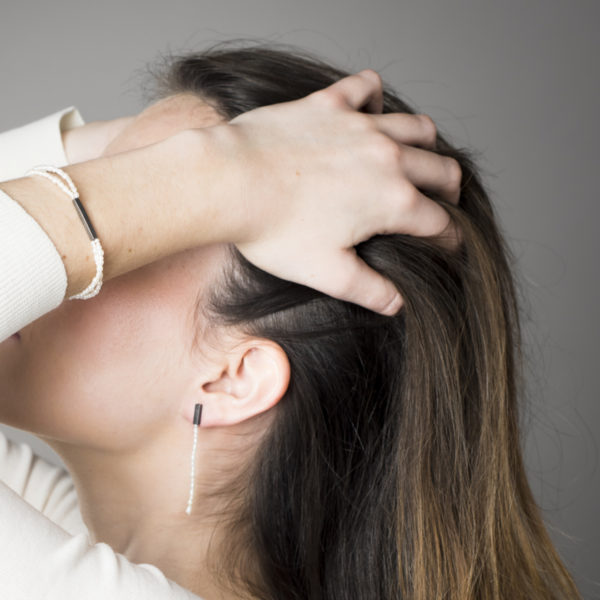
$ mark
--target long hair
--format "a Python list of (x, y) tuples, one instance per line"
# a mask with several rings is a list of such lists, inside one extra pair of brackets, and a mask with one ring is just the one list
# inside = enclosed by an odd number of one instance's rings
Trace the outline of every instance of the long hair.
[[(438, 132), (437, 153), (455, 158), (464, 172), (458, 207), (438, 198), (463, 234), (460, 250), (448, 251), (433, 238), (380, 234), (356, 246), (360, 258), (395, 283), (405, 302), (398, 316), (387, 317), (271, 275), (254, 266), (231, 245), (227, 271), (205, 305), (214, 326), (230, 326), (277, 342), (288, 356), (292, 372), (288, 390), (275, 409), (274, 421), (260, 443), (240, 491), (240, 505), (232, 534), (239, 543), (230, 553), (226, 569), (241, 595), (276, 600), (366, 600), (571, 599), (580, 597), (549, 537), (527, 481), (522, 457), (519, 416), (523, 385), (519, 308), (511, 266), (513, 261), (470, 151), (453, 147)], [(152, 74), (158, 84), (157, 97), (184, 92), (196, 93), (228, 120), (259, 106), (299, 99), (349, 74), (300, 49), (274, 44), (221, 43), (199, 52), (170, 57)], [(383, 112), (416, 112), (385, 84)]]

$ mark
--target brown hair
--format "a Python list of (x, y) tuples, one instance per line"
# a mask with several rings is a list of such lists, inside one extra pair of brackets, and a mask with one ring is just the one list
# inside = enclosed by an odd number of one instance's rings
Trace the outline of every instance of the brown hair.
[[(385, 317), (267, 274), (250, 263), (233, 247), (224, 282), (204, 307), (215, 326), (234, 326), (247, 333), (276, 341), (287, 354), (292, 369), (289, 388), (275, 410), (275, 420), (256, 453), (232, 534), (240, 551), (230, 553), (229, 576), (240, 592), (267, 599), (400, 599), (428, 600), (573, 599), (580, 595), (551, 542), (526, 479), (518, 423), (523, 384), (519, 312), (511, 265), (512, 259), (469, 150), (455, 148), (438, 133), (437, 152), (455, 158), (462, 166), (463, 178), (459, 207), (440, 200), (464, 235), (460, 252), (448, 252), (435, 239), (382, 234), (356, 246), (360, 257), (395, 283), (406, 302), (397, 317)], [(259, 106), (301, 98), (348, 74), (295, 47), (239, 43), (220, 44), (200, 52), (169, 58), (157, 75), (160, 95), (187, 92), (196, 93), (228, 119)], [(384, 112), (416, 112), (386, 85)]]

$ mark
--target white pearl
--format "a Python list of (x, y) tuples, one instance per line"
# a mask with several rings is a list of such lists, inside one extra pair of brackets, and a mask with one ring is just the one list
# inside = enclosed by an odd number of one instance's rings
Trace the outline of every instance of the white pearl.
[(186, 514), (190, 515), (193, 501), (194, 493), (195, 471), (195, 460), (197, 444), (198, 432), (198, 425), (194, 425), (194, 432), (193, 445), (191, 457), (191, 463), (190, 486), (190, 490), (188, 502), (186, 510), (185, 509)]

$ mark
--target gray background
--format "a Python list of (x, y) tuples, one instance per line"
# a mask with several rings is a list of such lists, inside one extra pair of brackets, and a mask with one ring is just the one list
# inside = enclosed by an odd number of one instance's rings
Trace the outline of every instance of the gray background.
[[(134, 114), (144, 106), (139, 89), (139, 70), (163, 50), (182, 51), (225, 39), (250, 36), (304, 46), (350, 70), (373, 67), (422, 112), (427, 112), (455, 143), (479, 150), (485, 180), (518, 263), (518, 274), (524, 293), (524, 315), (530, 409), (526, 427), (526, 456), (531, 484), (552, 529), (553, 539), (586, 598), (600, 598), (600, 549), (598, 447), (599, 410), (597, 385), (599, 336), (598, 223), (600, 215), (597, 183), (600, 96), (598, 78), (600, 3), (594, 0), (549, 1), (373, 0), (221, 0), (215, 3), (187, 0), (136, 0), (89, 2), (3, 2), (0, 20), (0, 132), (74, 104), (88, 121)], [(45, 456), (61, 464), (49, 448), (33, 437), (6, 427), (11, 437), (29, 442)]]

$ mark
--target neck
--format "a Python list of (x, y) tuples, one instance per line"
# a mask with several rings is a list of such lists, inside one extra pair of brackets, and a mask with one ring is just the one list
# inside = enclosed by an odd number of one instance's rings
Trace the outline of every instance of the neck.
[(134, 563), (148, 563), (157, 567), (170, 579), (198, 595), (210, 599), (229, 600), (237, 597), (224, 592), (213, 578), (208, 564), (219, 563), (218, 551), (223, 523), (226, 499), (214, 493), (214, 473), (231, 471), (231, 465), (224, 465), (223, 461), (232, 456), (231, 452), (216, 452), (214, 448), (226, 448), (235, 452), (241, 436), (222, 430), (205, 430), (198, 440), (196, 490), (191, 515), (185, 513), (189, 491), (191, 441), (184, 446), (180, 432), (178, 439), (153, 440), (151, 446), (116, 453), (97, 450), (49, 439), (45, 440), (62, 458), (72, 477), (77, 491), (81, 513), (93, 543), (104, 542)]

